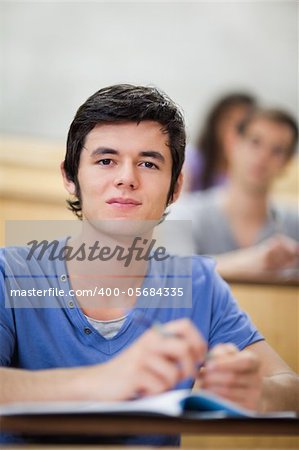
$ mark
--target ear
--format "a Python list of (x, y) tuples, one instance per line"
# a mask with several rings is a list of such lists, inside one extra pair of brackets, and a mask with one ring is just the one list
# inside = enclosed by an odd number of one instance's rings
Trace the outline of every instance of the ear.
[(65, 189), (67, 190), (69, 194), (74, 195), (76, 195), (76, 187), (74, 182), (68, 179), (68, 178), (65, 171), (64, 165), (64, 161), (60, 164), (60, 168), (62, 176)]
[(178, 177), (174, 191), (173, 196), (171, 203), (174, 203), (179, 197), (182, 190), (183, 184), (183, 174), (181, 171)]

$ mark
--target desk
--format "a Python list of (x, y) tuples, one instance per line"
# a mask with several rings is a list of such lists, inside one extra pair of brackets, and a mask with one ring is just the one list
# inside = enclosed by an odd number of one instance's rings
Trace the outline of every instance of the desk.
[(249, 314), (253, 322), (265, 337), (267, 341), (287, 363), (295, 372), (299, 373), (299, 287), (294, 284), (284, 284), (286, 285), (263, 283), (252, 283), (232, 282), (228, 281), (233, 293), (241, 308)]
[(299, 436), (299, 419), (222, 419), (206, 420), (160, 417), (146, 417), (138, 415), (123, 416), (113, 415), (80, 414), (72, 415), (67, 414), (65, 415), (15, 416), (0, 417), (0, 429), (5, 432), (20, 433), (32, 435), (54, 434), (75, 435), (90, 434), (94, 435), (139, 434), (176, 434), (181, 433), (188, 434), (205, 435), (209, 434), (218, 435), (248, 435), (252, 434), (259, 435), (278, 435)]
[[(124, 450), (124, 447), (108, 446), (100, 446), (80, 445), (80, 450), (99, 450), (99, 448), (102, 450)], [(1, 450), (36, 450), (40, 448), (34, 445), (26, 445), (26, 447), (22, 446), (7, 446), (1, 447)], [(71, 446), (57, 446), (47, 445), (46, 450), (78, 450), (78, 445), (75, 444)], [(249, 447), (237, 447), (233, 445), (229, 447), (225, 447), (226, 450), (253, 450)], [(135, 447), (125, 447), (127, 450), (131, 448), (133, 450), (142, 450), (151, 449), (151, 447)], [(286, 446), (279, 446), (281, 445), (277, 446), (273, 449), (273, 447), (269, 447), (270, 450), (286, 450)], [(198, 450), (199, 447), (193, 446), (195, 447), (181, 447), (181, 449)], [(201, 445), (200, 449), (211, 449), (213, 450), (220, 449), (220, 447), (202, 447)], [(168, 447), (164, 450), (178, 450), (178, 447)], [(266, 447), (255, 447), (254, 450), (264, 450)], [(290, 448), (298, 450), (298, 446), (294, 447), (288, 447)]]
[[(72, 437), (72, 443), (61, 447), (65, 450), (79, 448), (76, 444), (76, 435), (106, 435), (143, 433), (147, 434), (160, 433), (168, 434), (177, 433), (185, 433), (182, 437), (182, 448), (195, 449), (244, 450), (271, 449), (299, 449), (299, 420), (274, 420), (239, 420), (233, 419), (225, 420), (213, 420), (209, 421), (187, 420), (174, 418), (129, 416), (129, 417), (85, 415), (72, 416), (65, 415), (61, 417), (10, 417), (0, 418), (0, 430), (8, 432), (22, 432), (28, 435), (51, 435), (59, 433)], [(32, 444), (28, 444), (26, 449), (32, 445), (32, 450), (38, 448)], [(80, 449), (85, 444), (81, 439)], [(6, 450), (13, 450), (11, 446)], [(114, 449), (110, 445), (109, 450)], [(100, 448), (105, 449), (105, 445)]]

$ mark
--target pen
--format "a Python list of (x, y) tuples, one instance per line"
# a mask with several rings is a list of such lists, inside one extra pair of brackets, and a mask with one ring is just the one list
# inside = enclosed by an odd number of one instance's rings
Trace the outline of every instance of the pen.
[[(152, 321), (145, 316), (145, 315), (140, 312), (137, 312), (136, 310), (132, 312), (135, 316), (133, 320), (137, 323), (142, 324), (147, 327), (156, 330), (161, 336), (168, 337), (173, 337), (180, 338), (181, 336), (166, 329), (164, 324), (157, 320)], [(206, 363), (212, 360), (214, 356), (213, 353), (213, 349), (212, 349), (207, 352), (203, 361), (197, 363), (196, 367), (197, 369), (198, 370), (203, 367)]]
[(144, 325), (146, 327), (151, 328), (155, 330), (161, 335), (167, 337), (181, 337), (177, 334), (171, 332), (166, 329), (165, 328), (164, 324), (157, 320), (152, 321), (149, 319), (143, 314), (139, 312), (133, 311), (134, 316), (133, 319), (134, 322)]
[[(166, 329), (164, 324), (157, 320), (152, 321), (146, 317), (140, 312), (133, 311), (133, 314), (135, 314), (135, 316), (133, 320), (137, 323), (143, 324), (145, 326), (149, 328), (151, 328), (155, 330), (161, 335), (165, 337), (173, 337), (180, 338), (181, 336)], [(199, 369), (203, 366), (209, 361), (213, 360), (213, 350), (211, 350), (207, 352), (203, 361), (198, 363), (197, 368), (198, 369)]]

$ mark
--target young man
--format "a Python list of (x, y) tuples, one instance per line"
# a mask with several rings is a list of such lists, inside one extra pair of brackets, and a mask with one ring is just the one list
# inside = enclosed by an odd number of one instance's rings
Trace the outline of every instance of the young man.
[(289, 114), (279, 110), (269, 110), (255, 109), (244, 121), (239, 130), (239, 140), (228, 156), (229, 162), (229, 179), (224, 187), (213, 189), (202, 194), (192, 194), (178, 205), (175, 206), (171, 218), (191, 218), (193, 223), (193, 235), (196, 253), (216, 255), (218, 272), (223, 276), (229, 278), (256, 279), (271, 276), (283, 277), (283, 269), (295, 268), (298, 263), (299, 253), (299, 220), (298, 211), (279, 207), (270, 201), (270, 192), (273, 181), (280, 175), (294, 154), (298, 137), (298, 130), (296, 122)]
[[(6, 307), (1, 306), (0, 331), (1, 385), (0, 402), (65, 399), (106, 400), (123, 399), (160, 392), (171, 387), (192, 387), (195, 378), (201, 386), (249, 408), (262, 410), (293, 409), (297, 406), (294, 397), (298, 390), (298, 378), (264, 341), (246, 315), (239, 310), (227, 286), (214, 272), (212, 262), (199, 257), (189, 258), (172, 257), (161, 252), (142, 259), (140, 251), (136, 256), (136, 235), (140, 238), (147, 250), (151, 239), (153, 227), (161, 221), (166, 207), (178, 197), (182, 183), (181, 170), (184, 158), (185, 134), (183, 118), (174, 103), (164, 94), (153, 88), (128, 85), (117, 85), (99, 90), (80, 107), (69, 130), (66, 156), (62, 169), (65, 186), (74, 199), (68, 203), (75, 213), (84, 219), (79, 235), (59, 241), (56, 251), (65, 258), (54, 256), (51, 246), (44, 248), (41, 256), (30, 248), (8, 248), (2, 255), (3, 265), (2, 298), (5, 290)], [(44, 299), (45, 309), (28, 297), (20, 308), (16, 286), (25, 290), (37, 285), (43, 293), (60, 288), (60, 294), (53, 298), (48, 293)], [(127, 438), (126, 443), (161, 445), (177, 445), (179, 437)], [(69, 293), (82, 292), (85, 286), (94, 288), (95, 296), (90, 303), (78, 296), (70, 300)], [(205, 365), (204, 370), (197, 371), (203, 364), (207, 350), (213, 348), (212, 357)], [(136, 257), (128, 265), (127, 257), (133, 244)], [(67, 257), (74, 251), (77, 258)]]

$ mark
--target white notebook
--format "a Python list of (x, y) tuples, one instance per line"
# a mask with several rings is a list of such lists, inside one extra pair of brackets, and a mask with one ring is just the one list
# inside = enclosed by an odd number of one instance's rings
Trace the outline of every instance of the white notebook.
[(0, 415), (4, 416), (11, 415), (30, 415), (53, 414), (86, 414), (90, 413), (105, 414), (120, 414), (159, 415), (173, 417), (178, 417), (182, 416), (187, 417), (220, 418), (230, 417), (249, 418), (297, 418), (296, 412), (290, 411), (275, 412), (264, 414), (256, 413), (246, 409), (238, 407), (235, 403), (230, 402), (219, 397), (204, 390), (193, 392), (189, 390), (178, 390), (167, 392), (162, 394), (129, 401), (103, 402), (70, 401), (66, 402), (34, 402), (14, 403), (0, 406)]

